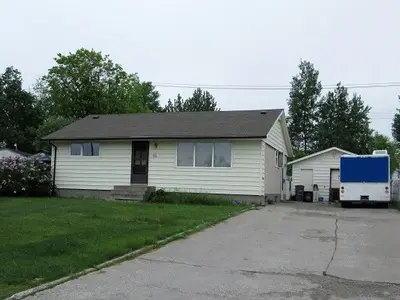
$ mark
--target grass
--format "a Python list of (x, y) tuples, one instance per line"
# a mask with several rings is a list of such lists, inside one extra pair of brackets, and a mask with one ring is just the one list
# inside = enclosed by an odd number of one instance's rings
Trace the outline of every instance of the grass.
[(154, 203), (158, 203), (181, 204), (187, 204), (210, 205), (227, 205), (232, 206), (234, 200), (230, 197), (224, 197), (212, 195), (197, 193), (192, 193), (170, 192), (165, 192), (164, 190), (160, 189), (150, 195), (148, 201)]
[(153, 244), (157, 241), (177, 233), (191, 229), (199, 225), (210, 222), (215, 223), (243, 209), (241, 206), (212, 206), (190, 205), (156, 204), (136, 204), (121, 202), (85, 199), (43, 198), (0, 198), (0, 300), (22, 290), (75, 273), (131, 251)]

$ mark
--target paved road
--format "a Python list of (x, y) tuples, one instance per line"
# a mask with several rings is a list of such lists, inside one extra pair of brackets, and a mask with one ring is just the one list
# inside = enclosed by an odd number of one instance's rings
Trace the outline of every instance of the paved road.
[(400, 213), (394, 210), (374, 209), (345, 209), (324, 205), (291, 203), (268, 206), (260, 210), (248, 212), (204, 231), (137, 258), (82, 277), (37, 294), (29, 299), (85, 299), (121, 300), (126, 299), (270, 299), (314, 299), (318, 300), (339, 299), (400, 299)]

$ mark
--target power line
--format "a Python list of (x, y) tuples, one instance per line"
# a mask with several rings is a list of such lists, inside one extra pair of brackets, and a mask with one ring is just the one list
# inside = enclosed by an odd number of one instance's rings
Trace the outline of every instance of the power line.
[[(286, 91), (291, 89), (291, 86), (266, 86), (244, 85), (231, 85), (209, 84), (191, 84), (179, 83), (157, 82), (153, 82), (153, 86), (154, 85), (158, 87), (175, 88), (200, 88), (212, 90), (254, 90), (277, 91)], [(342, 85), (348, 89), (354, 89), (377, 88), (400, 87), (400, 82), (382, 82), (378, 83), (365, 83)], [(321, 88), (323, 89), (334, 89), (338, 86), (336, 85), (326, 85)]]

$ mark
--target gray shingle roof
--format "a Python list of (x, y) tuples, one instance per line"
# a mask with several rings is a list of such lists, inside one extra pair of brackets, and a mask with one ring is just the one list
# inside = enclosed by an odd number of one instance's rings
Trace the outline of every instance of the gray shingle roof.
[(258, 138), (265, 137), (282, 111), (282, 109), (266, 110), (230, 111), (206, 112), (157, 113), (124, 114), (117, 115), (90, 115), (67, 126), (45, 137), (46, 140), (71, 140), (94, 139), (169, 139), (192, 138)]

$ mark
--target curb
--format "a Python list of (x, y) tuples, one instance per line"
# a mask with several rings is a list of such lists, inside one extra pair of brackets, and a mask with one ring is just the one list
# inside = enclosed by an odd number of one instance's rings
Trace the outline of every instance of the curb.
[(61, 278), (38, 286), (12, 295), (4, 300), (17, 300), (22, 299), (35, 294), (42, 291), (49, 289), (66, 282), (80, 277), (100, 270), (104, 268), (136, 257), (140, 255), (156, 249), (178, 239), (179, 239), (191, 234), (196, 233), (202, 230), (222, 222), (230, 218), (254, 209), (253, 207), (249, 207), (244, 209), (237, 212), (232, 213), (224, 217), (217, 221), (204, 223), (186, 231), (181, 232), (168, 237), (164, 239), (158, 241), (153, 244), (128, 253), (123, 255), (107, 261), (90, 268), (84, 270)]

